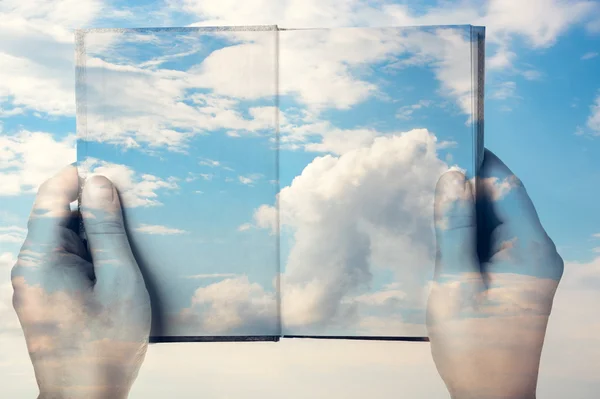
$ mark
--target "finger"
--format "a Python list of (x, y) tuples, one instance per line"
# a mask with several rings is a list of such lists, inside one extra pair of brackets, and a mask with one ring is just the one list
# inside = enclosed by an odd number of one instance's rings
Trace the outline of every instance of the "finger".
[(496, 241), (502, 242), (516, 238), (522, 238), (526, 237), (538, 241), (545, 241), (549, 239), (540, 221), (533, 203), (520, 179), (494, 154), (486, 149), (480, 176), (478, 188), (478, 196), (482, 196), (485, 200), (491, 204), (490, 208), (501, 225), (496, 231)]
[(434, 216), (436, 236), (436, 269), (435, 274), (437, 279), (444, 275), (451, 275), (455, 276), (463, 273), (480, 272), (477, 260), (476, 245), (476, 218), (472, 187), (470, 183), (460, 171), (448, 171), (440, 178), (436, 187), (435, 197)]
[(82, 192), (81, 209), (84, 226), (90, 249), (96, 277), (96, 290), (107, 293), (112, 294), (130, 290), (131, 286), (141, 279), (141, 274), (132, 253), (128, 238), (125, 230), (121, 205), (117, 191), (113, 184), (104, 176), (94, 176), (87, 179)]
[(38, 247), (38, 250), (51, 250), (56, 248), (62, 240), (60, 231), (64, 228), (68, 228), (72, 222), (72, 212), (70, 208), (70, 203), (76, 200), (79, 190), (79, 180), (77, 168), (73, 165), (69, 165), (61, 170), (54, 176), (43, 183), (39, 188), (28, 222), (28, 235), (26, 241), (26, 245)]

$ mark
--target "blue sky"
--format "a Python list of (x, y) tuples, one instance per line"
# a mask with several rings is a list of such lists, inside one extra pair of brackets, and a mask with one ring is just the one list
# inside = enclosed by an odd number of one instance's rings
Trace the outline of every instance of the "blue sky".
[[(408, 7), (402, 2), (288, 2), (277, 5), (250, 1), (241, 5), (226, 1), (213, 4), (184, 0), (161, 2), (107, 2), (87, 0), (75, 7), (67, 0), (62, 0), (54, 6), (71, 8), (69, 16), (35, 1), (28, 6), (12, 0), (0, 6), (0, 11), (11, 23), (0, 29), (0, 85), (1, 159), (12, 166), (0, 170), (0, 251), (5, 271), (18, 253), (37, 186), (65, 164), (75, 161), (75, 91), (72, 29), (82, 27), (130, 27), (203, 25), (278, 24), (283, 27), (372, 25), (479, 24), (487, 26), (485, 142), (523, 181), (545, 227), (567, 264), (549, 329), (540, 378), (540, 397), (559, 398), (567, 392), (577, 397), (591, 397), (598, 378), (588, 372), (600, 358), (598, 351), (583, 348), (597, 341), (597, 319), (589, 316), (599, 299), (595, 283), (599, 272), (600, 218), (596, 200), (600, 194), (600, 126), (600, 11), (596, 2), (546, 0), (531, 5), (497, 1), (463, 1), (452, 7), (442, 2), (417, 2)], [(341, 247), (361, 249), (360, 236), (324, 228), (310, 218), (316, 216), (329, 223), (346, 220), (363, 204), (379, 209), (387, 203), (361, 194), (348, 196), (351, 207), (320, 213), (321, 197), (306, 187), (319, 183), (329, 187), (338, 182), (342, 191), (353, 178), (351, 170), (332, 160), (352, 155), (354, 163), (366, 168), (374, 161), (356, 149), (374, 146), (368, 127), (380, 133), (425, 128), (442, 140), (457, 140), (459, 147), (439, 150), (442, 162), (448, 152), (455, 154), (451, 163), (461, 164), (459, 132), (468, 130), (457, 100), (460, 90), (453, 75), (437, 75), (425, 65), (404, 68), (396, 75), (385, 75), (380, 61), (388, 43), (360, 47), (362, 59), (353, 58), (342, 48), (343, 37), (329, 37), (322, 41), (290, 41), (288, 48), (320, 54), (323, 74), (310, 75), (309, 85), (298, 74), (281, 97), (281, 109), (297, 125), (300, 110), (308, 110), (302, 122), (327, 135), (306, 136), (292, 127), (282, 131), (298, 149), (282, 148), (280, 186), (288, 209), (282, 242), (283, 266), (293, 251), (292, 230), (322, 242), (338, 237)], [(220, 263), (225, 277), (182, 279), (178, 306), (190, 306), (191, 295), (206, 282), (232, 280), (257, 302), (268, 301), (275, 242), (269, 228), (276, 189), (272, 147), (263, 129), (272, 114), (264, 113), (254, 132), (227, 137), (239, 121), (225, 118), (207, 135), (195, 135), (188, 144), (203, 150), (196, 158), (177, 152), (180, 142), (172, 135), (148, 154), (132, 148), (122, 153), (123, 144), (89, 144), (106, 161), (135, 164), (134, 182), (146, 181), (133, 200), (155, 191), (162, 206), (138, 207), (132, 210), (149, 231), (164, 233), (142, 235), (149, 243), (164, 242), (178, 254), (201, 254)], [(268, 397), (287, 393), (295, 378), (309, 386), (317, 379), (350, 398), (374, 392), (343, 386), (342, 381), (371, 379), (381, 384), (380, 398), (393, 395), (386, 367), (410, 367), (420, 371), (395, 373), (413, 397), (437, 397), (443, 390), (428, 357), (428, 347), (354, 346), (283, 343), (290, 354), (285, 365), (275, 353), (264, 352), (263, 366), (278, 364), (281, 382), (268, 391), (256, 387), (257, 381), (270, 381), (269, 373), (251, 378), (247, 371), (237, 370), (238, 387)], [(2, 332), (2, 341), (16, 350), (0, 359), (3, 368), (20, 376), (6, 383), (7, 396), (18, 397), (33, 392), (34, 384), (10, 304), (10, 282), (0, 289), (4, 296), (0, 315), (13, 330)], [(229, 55), (225, 54), (211, 68), (198, 72), (200, 93), (216, 93), (216, 97), (243, 98), (236, 105), (242, 118), (250, 119), (247, 107), (274, 105), (261, 84), (230, 85), (228, 81), (210, 80)], [(159, 365), (182, 356), (178, 349), (152, 349), (132, 397), (161, 397), (154, 382), (159, 376), (169, 384), (180, 384), (182, 397), (194, 397), (194, 385), (168, 373)], [(300, 251), (291, 264), (290, 287), (304, 280), (304, 259), (337, 262), (338, 258)], [(407, 287), (384, 286), (398, 280), (398, 271), (375, 269), (370, 293), (382, 290), (393, 296)], [(207, 381), (223, 379), (228, 367), (255, 353), (253, 348), (230, 349), (230, 362), (203, 371)], [(223, 41), (202, 48), (197, 54), (160, 65), (164, 68), (185, 69), (223, 45)], [(323, 353), (331, 370), (318, 375), (306, 370), (311, 354)], [(217, 383), (207, 385), (210, 397), (240, 396), (236, 388)], [(400, 218), (380, 221), (381, 214), (364, 207), (364, 220), (376, 220), (387, 233)], [(220, 347), (190, 347), (182, 350), (221, 358)], [(316, 64), (299, 57), (288, 62), (290, 66), (312, 71)], [(157, 125), (147, 124), (139, 143), (149, 146)], [(380, 240), (379, 263), (394, 263), (397, 258), (384, 256), (390, 244)], [(567, 373), (559, 365), (575, 352), (579, 364)], [(176, 114), (164, 112), (183, 127), (192, 115), (179, 110)], [(150, 87), (176, 98), (182, 85)], [(317, 314), (310, 307), (297, 310), (297, 324), (312, 322), (301, 314)], [(141, 86), (137, 93), (146, 107), (157, 105)], [(352, 64), (351, 80), (331, 79), (344, 73), (340, 66)], [(192, 380), (202, 365), (187, 364), (184, 374)], [(245, 272), (250, 264), (261, 271), (249, 271), (249, 280), (236, 280), (232, 275)], [(374, 186), (370, 190), (399, 195), (401, 182), (387, 191)], [(198, 271), (188, 265), (190, 274), (216, 273), (209, 265)], [(315, 173), (292, 182), (311, 163)], [(367, 324), (372, 332), (383, 325), (371, 317)], [(198, 208), (193, 221), (181, 209)], [(400, 98), (398, 102), (383, 101), (382, 93)], [(237, 253), (225, 249), (233, 243), (244, 248)], [(321, 317), (327, 318), (332, 309), (321, 305)], [(383, 356), (396, 350), (396, 364)], [(142, 172), (161, 178), (160, 182), (140, 176)], [(322, 144), (319, 151), (304, 149), (311, 144)], [(372, 355), (371, 367), (358, 360)], [(392, 151), (392, 143), (384, 143), (380, 149)], [(410, 330), (406, 324), (384, 327)], [(198, 298), (215, 299), (203, 291)], [(363, 296), (360, 303), (377, 300)], [(451, 94), (437, 92), (445, 86)], [(380, 316), (381, 308), (368, 315)], [(298, 398), (308, 395), (299, 388)], [(161, 74), (160, 79), (179, 79)], [(374, 68), (368, 75), (365, 63)], [(250, 283), (257, 282), (264, 292)]]

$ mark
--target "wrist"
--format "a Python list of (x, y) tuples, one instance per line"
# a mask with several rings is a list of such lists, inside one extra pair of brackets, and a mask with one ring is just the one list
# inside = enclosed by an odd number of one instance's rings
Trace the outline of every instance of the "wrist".
[(60, 388), (40, 390), (40, 392), (37, 399), (127, 399), (129, 391), (129, 389), (125, 389), (118, 387), (70, 387), (68, 388), (62, 387)]

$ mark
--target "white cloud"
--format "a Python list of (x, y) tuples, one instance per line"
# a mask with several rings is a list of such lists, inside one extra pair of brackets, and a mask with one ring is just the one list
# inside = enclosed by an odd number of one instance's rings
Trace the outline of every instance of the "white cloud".
[(342, 129), (332, 125), (330, 121), (317, 121), (319, 120), (296, 125), (292, 123), (282, 125), (280, 129), (280, 149), (292, 150), (303, 149), (306, 151), (340, 154), (359, 148), (371, 145), (375, 137), (381, 134), (372, 129), (366, 128)]
[(485, 61), (486, 63), (485, 67), (489, 70), (500, 69), (506, 69), (512, 67), (513, 63), (517, 56), (515, 52), (511, 51), (505, 46), (501, 46), (494, 55), (487, 57)]
[(203, 165), (211, 167), (216, 167), (221, 166), (221, 163), (219, 161), (208, 159), (203, 159), (199, 162), (201, 166), (202, 165)]
[(588, 60), (596, 57), (600, 54), (597, 52), (595, 52), (591, 51), (593, 52), (588, 52), (581, 56), (581, 60)]
[(270, 230), (271, 234), (277, 233), (279, 229), (278, 220), (278, 211), (275, 207), (267, 205), (262, 205), (255, 210), (253, 217), (255, 222), (258, 227)]
[(238, 179), (240, 183), (251, 186), (259, 179), (264, 176), (260, 175), (262, 174), (258, 174), (254, 173), (256, 174), (252, 174), (244, 176), (238, 176)]
[(86, 178), (96, 175), (103, 175), (113, 182), (119, 191), (120, 196), (124, 207), (143, 207), (158, 206), (163, 204), (158, 200), (158, 191), (163, 190), (178, 190), (177, 179), (171, 176), (165, 180), (150, 174), (140, 174), (125, 165), (110, 163), (89, 157), (79, 165), (80, 175)]
[(406, 106), (401, 107), (396, 114), (396, 117), (400, 119), (404, 119), (406, 120), (411, 119), (413, 114), (415, 111), (425, 107), (429, 107), (431, 105), (431, 101), (425, 100), (421, 100), (417, 103), (412, 105)]
[(491, 93), (490, 97), (494, 99), (504, 100), (505, 99), (512, 98), (516, 96), (515, 91), (516, 93), (516, 83), (513, 81), (506, 81), (496, 85), (498, 87)]
[[(522, 3), (513, 1), (495, 0), (483, 2), (464, 2), (459, 5), (442, 2), (422, 10), (402, 4), (380, 3), (376, 4), (364, 1), (314, 0), (292, 0), (275, 4), (265, 0), (254, 0), (245, 2), (243, 8), (233, 1), (220, 2), (218, 6), (192, 0), (172, 0), (171, 4), (179, 5), (185, 10), (195, 14), (203, 21), (199, 25), (229, 24), (236, 25), (253, 24), (278, 24), (284, 28), (299, 27), (389, 26), (479, 24), (487, 27), (487, 37), (490, 43), (499, 45), (497, 53), (491, 55), (489, 67), (494, 68), (504, 68), (511, 67), (516, 58), (516, 54), (510, 50), (513, 38), (518, 37), (526, 39), (526, 44), (534, 48), (550, 46), (571, 27), (599, 14), (599, 6), (595, 2), (587, 0), (570, 1), (558, 0), (539, 0)], [(588, 25), (591, 31), (592, 22)]]
[(187, 231), (179, 229), (167, 227), (167, 226), (158, 225), (140, 224), (135, 230), (141, 233), (155, 235), (177, 235), (189, 233)]
[(2, 67), (0, 74), (0, 100), (8, 100), (12, 105), (53, 115), (62, 115), (73, 116), (75, 111), (73, 59), (73, 34), (71, 29), (78, 26), (88, 26), (102, 10), (102, 2), (98, 0), (59, 0), (51, 2), (36, 0), (24, 2), (16, 0), (0, 1), (0, 19), (4, 22), (0, 28), (0, 63)]
[(480, 179), (479, 183), (481, 184), (483, 191), (487, 193), (493, 201), (498, 201), (502, 199), (514, 188), (518, 187), (521, 183), (519, 179), (514, 175), (512, 175), (501, 180), (495, 177)]
[(52, 134), (43, 132), (32, 132), (24, 130), (10, 135), (4, 134), (0, 136), (0, 196), (10, 196), (36, 192), (40, 184), (42, 183), (68, 164), (76, 161), (75, 135), (69, 135), (61, 139), (56, 139)]
[[(283, 317), (286, 328), (316, 327), (346, 313), (348, 320), (338, 320), (356, 323), (352, 306), (341, 305), (345, 299), (358, 295), (367, 288), (373, 269), (389, 269), (403, 285), (400, 289), (407, 291), (408, 303), (417, 307), (422, 306), (423, 295), (422, 290), (426, 282), (427, 267), (420, 268), (414, 265), (432, 265), (434, 256), (432, 226), (434, 188), (439, 177), (449, 167), (436, 155), (436, 137), (422, 129), (392, 136), (376, 138), (370, 146), (349, 151), (338, 157), (328, 155), (316, 158), (289, 186), (282, 189), (279, 198), (282, 225), (291, 228), (294, 233), (294, 242), (282, 277)], [(273, 229), (276, 208), (263, 206), (255, 212), (255, 220), (260, 227)], [(408, 169), (419, 170), (419, 173), (403, 173)]]
[(237, 275), (234, 273), (215, 273), (211, 274), (199, 274), (195, 275), (187, 276), (184, 278), (193, 279), (198, 279), (219, 278), (225, 278), (234, 277)]
[(27, 232), (27, 229), (19, 226), (10, 226), (6, 227), (0, 227), (0, 242), (17, 243), (21, 243), (25, 240), (25, 236)]
[(252, 228), (252, 224), (248, 223), (247, 223), (240, 225), (237, 229), (237, 231), (241, 232), (246, 231)]
[[(86, 43), (86, 123), (81, 132), (87, 140), (105, 142), (135, 148), (147, 145), (152, 148), (165, 148), (172, 151), (185, 151), (189, 141), (193, 136), (221, 129), (232, 130), (240, 134), (259, 134), (263, 131), (272, 131), (276, 118), (275, 107), (267, 105), (242, 107), (239, 102), (242, 97), (233, 98), (231, 94), (215, 89), (216, 81), (202, 79), (202, 71), (214, 56), (229, 48), (217, 50), (202, 62), (184, 71), (165, 69), (157, 69), (152, 66), (140, 67), (135, 59), (128, 59), (128, 54), (122, 50), (113, 55), (102, 46), (96, 48)], [(230, 71), (225, 67), (216, 65), (222, 82), (236, 82), (237, 87), (245, 87), (258, 80), (246, 78), (253, 75), (252, 69), (256, 62), (267, 58), (263, 52), (257, 50), (248, 55), (246, 62), (237, 61), (238, 70)], [(157, 48), (172, 47), (177, 44), (185, 47), (188, 43), (171, 43), (163, 35), (157, 44)], [(189, 90), (213, 88), (214, 93), (194, 93)], [(274, 97), (276, 91), (274, 85), (261, 95)], [(261, 73), (275, 76), (275, 70), (272, 66)], [(92, 41), (95, 36), (105, 34), (92, 32), (85, 37)], [(242, 115), (242, 110), (247, 111), (248, 117)], [(109, 58), (104, 60), (99, 57)]]
[(250, 335), (265, 333), (276, 334), (279, 329), (278, 312), (278, 303), (274, 293), (265, 291), (261, 285), (250, 282), (247, 276), (239, 276), (226, 278), (218, 282), (196, 289), (191, 301), (191, 306), (183, 310), (178, 316), (180, 322), (191, 331), (203, 331), (210, 335), (238, 333)]
[(238, 178), (241, 183), (246, 185), (250, 185), (255, 181), (252, 178), (243, 176), (239, 176)]
[(592, 131), (592, 135), (596, 136), (600, 135), (600, 93), (596, 98), (594, 103), (590, 107), (590, 114), (587, 120), (587, 127)]

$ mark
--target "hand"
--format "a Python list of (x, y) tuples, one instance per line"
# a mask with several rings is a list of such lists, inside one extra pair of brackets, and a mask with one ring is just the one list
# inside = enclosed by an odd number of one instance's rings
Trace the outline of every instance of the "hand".
[(78, 198), (79, 180), (77, 167), (69, 166), (40, 186), (28, 225), (28, 234), (12, 272), (12, 281), (14, 289), (13, 303), (22, 327), (40, 391), (40, 398), (126, 398), (145, 356), (149, 335), (151, 318), (149, 297), (140, 271), (131, 251), (124, 227), (119, 197), (114, 187), (107, 178), (99, 176), (89, 178), (83, 189), (81, 211), (91, 254), (77, 233), (79, 225), (78, 211), (70, 211), (69, 204)]
[(474, 204), (472, 184), (459, 172), (451, 171), (442, 176), (436, 189), (435, 214), (437, 253), (435, 276), (428, 303), (427, 324), (434, 362), (453, 399), (535, 399), (540, 357), (554, 295), (563, 272), (563, 262), (551, 240), (544, 231), (533, 205), (521, 182), (493, 153), (486, 151), (477, 190), (477, 209)]

